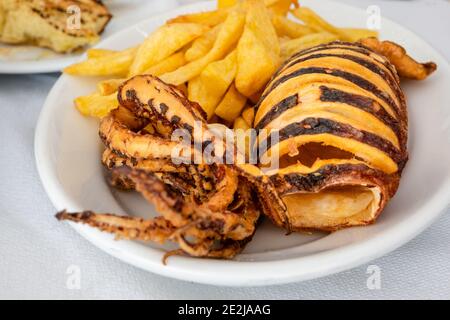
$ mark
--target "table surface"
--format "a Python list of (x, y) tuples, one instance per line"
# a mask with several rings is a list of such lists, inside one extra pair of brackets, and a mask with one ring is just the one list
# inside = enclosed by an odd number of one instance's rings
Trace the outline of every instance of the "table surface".
[[(110, 256), (96, 248), (65, 224), (58, 223), (53, 216), (55, 210), (42, 187), (35, 167), (33, 144), (35, 126), (42, 105), (48, 92), (58, 77), (58, 73), (43, 75), (0, 75), (0, 294), (0, 298), (8, 299), (219, 299), (377, 299), (450, 298), (450, 211), (446, 213), (421, 235), (399, 249), (369, 264), (378, 266), (380, 271), (381, 287), (374, 289), (367, 285), (369, 265), (364, 265), (345, 272), (318, 279), (288, 285), (253, 288), (230, 288), (202, 285), (169, 279), (137, 269)], [(417, 33), (450, 60), (450, 3), (443, 0), (407, 1), (346, 0), (342, 1), (363, 8), (375, 4), (380, 6), (382, 14), (402, 24)], [(80, 275), (80, 283), (72, 282), (74, 272)]]

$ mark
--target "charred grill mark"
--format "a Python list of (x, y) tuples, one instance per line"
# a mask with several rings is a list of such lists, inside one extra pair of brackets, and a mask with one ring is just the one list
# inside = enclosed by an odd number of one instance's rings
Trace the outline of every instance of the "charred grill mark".
[[(156, 108), (153, 103), (153, 99), (151, 99), (150, 98), (149, 103), (152, 102), (152, 104), (149, 104), (148, 107), (150, 108), (153, 119), (160, 123), (165, 127), (167, 128), (171, 128), (171, 126), (172, 122), (170, 121), (159, 112), (156, 109)], [(171, 131), (172, 133), (172, 130)]]
[(190, 101), (182, 94), (178, 94), (179, 90), (174, 86), (169, 84), (164, 83), (162, 80), (159, 79), (157, 80), (165, 84), (169, 89), (168, 93), (175, 97), (176, 99), (180, 101), (185, 108), (196, 118), (198, 118), (198, 116), (195, 112), (195, 111), (199, 113), (199, 115), (204, 119), (197, 119), (200, 120), (204, 120), (208, 117), (207, 116), (206, 112), (196, 103)]
[[(319, 45), (319, 46), (303, 50), (294, 55), (288, 60), (287, 60), (275, 75), (274, 78), (284, 71), (284, 70), (289, 63), (295, 59), (305, 55), (315, 53), (326, 50), (335, 49), (347, 50), (353, 52), (359, 53), (370, 57), (376, 53), (359, 43), (350, 43), (338, 41), (327, 44)], [(392, 65), (387, 61), (382, 61), (376, 60), (385, 66), (390, 72), (392, 77), (399, 83), (398, 77), (396, 71)]]
[(187, 176), (180, 173), (163, 173), (162, 175), (162, 179), (165, 184), (170, 185), (170, 186), (183, 194), (190, 194), (192, 189), (195, 185), (192, 180), (190, 176)]
[(321, 45), (303, 50), (297, 53), (290, 58), (290, 62), (291, 61), (296, 58), (309, 54), (317, 52), (324, 50), (337, 49), (347, 50), (359, 53), (366, 55), (371, 55), (372, 51), (361, 45), (357, 43), (335, 42), (331, 42), (333, 43), (325, 44)]
[(133, 166), (136, 166), (138, 164), (138, 160), (134, 157), (130, 157), (130, 161)]
[(118, 168), (112, 169), (129, 177), (132, 181), (136, 183), (137, 189), (144, 187), (145, 191), (152, 195), (156, 199), (160, 200), (168, 207), (175, 212), (182, 213), (185, 202), (183, 199), (183, 194), (172, 185), (164, 183), (163, 181), (153, 174), (153, 173), (138, 169), (133, 169), (127, 166), (123, 166)]
[(175, 125), (179, 123), (181, 120), (182, 119), (178, 116), (174, 115), (171, 119), (170, 122)]
[(274, 119), (280, 115), (287, 110), (298, 105), (299, 101), (299, 99), (298, 94), (294, 94), (284, 99), (271, 108), (263, 117), (255, 127), (258, 130), (263, 128)]
[(281, 196), (301, 191), (312, 192), (317, 192), (322, 188), (327, 186), (331, 180), (336, 179), (341, 176), (346, 177), (350, 177), (350, 176), (368, 181), (375, 186), (376, 185), (388, 184), (391, 178), (392, 177), (379, 170), (371, 168), (363, 164), (343, 164), (337, 165), (331, 164), (322, 167), (314, 173), (304, 174), (292, 173), (284, 175), (274, 175), (270, 177), (270, 179)]
[(169, 108), (165, 103), (161, 103), (160, 106), (161, 113), (164, 117), (165, 116)]
[[(344, 138), (352, 139), (376, 148), (384, 152), (398, 164), (403, 160), (403, 154), (389, 141), (369, 132), (357, 129), (349, 125), (337, 122), (332, 120), (321, 118), (308, 118), (300, 122), (292, 123), (278, 131), (279, 137), (279, 143), (290, 138), (302, 135), (331, 134)], [(264, 150), (263, 148), (266, 144), (268, 150), (272, 147), (271, 142), (271, 134), (265, 140), (260, 143), (260, 150)]]
[(183, 126), (184, 129), (188, 131), (192, 136), (193, 133), (193, 127), (190, 125), (186, 123), (184, 123)]
[(395, 79), (392, 74), (387, 74), (384, 70), (374, 63), (369, 61), (370, 60), (363, 59), (359, 57), (347, 54), (318, 53), (320, 54), (315, 54), (305, 57), (299, 59), (293, 60), (284, 68), (287, 69), (300, 63), (308, 60), (326, 57), (334, 57), (352, 61), (368, 69), (374, 73), (378, 75), (387, 82), (393, 92), (398, 96), (402, 95), (401, 90), (398, 83)]
[(126, 92), (126, 99), (131, 102), (139, 101), (139, 99), (138, 99), (136, 90), (132, 89), (128, 89)]
[(225, 224), (223, 220), (200, 220), (197, 225), (200, 230), (213, 230), (220, 234), (224, 234), (224, 230)]
[(324, 74), (344, 79), (351, 82), (356, 85), (363, 89), (372, 93), (376, 96), (381, 99), (389, 105), (398, 116), (399, 109), (396, 104), (390, 96), (378, 89), (375, 85), (363, 78), (355, 74), (344, 71), (337, 69), (333, 69), (317, 67), (308, 67), (296, 70), (289, 74), (283, 76), (272, 83), (269, 88), (264, 94), (260, 101), (262, 101), (275, 89), (280, 85), (289, 80), (307, 74)]
[(335, 102), (347, 104), (365, 111), (371, 114), (376, 117), (381, 121), (391, 128), (399, 139), (401, 145), (405, 138), (400, 127), (399, 122), (388, 114), (385, 109), (378, 105), (376, 101), (370, 98), (363, 96), (355, 94), (349, 93), (336, 89), (327, 87), (323, 85), (320, 87), (321, 93), (320, 100), (324, 102)]

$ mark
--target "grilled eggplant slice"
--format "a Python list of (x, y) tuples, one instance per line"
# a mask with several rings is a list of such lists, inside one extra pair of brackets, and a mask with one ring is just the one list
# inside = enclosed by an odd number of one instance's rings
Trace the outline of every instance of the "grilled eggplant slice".
[[(279, 157), (279, 167), (267, 172), (287, 211), (270, 210), (271, 219), (276, 223), (291, 230), (317, 229), (331, 231), (346, 227), (372, 224), (397, 190), (401, 173), (407, 160), (407, 114), (405, 98), (399, 84), (399, 78), (394, 66), (383, 56), (360, 44), (333, 42), (302, 51), (290, 58), (280, 69), (271, 80), (258, 103), (255, 124), (256, 129), (269, 129), (271, 134), (259, 134), (258, 145), (267, 147), (263, 156), (267, 156), (276, 151)], [(279, 139), (271, 139), (275, 133)]]

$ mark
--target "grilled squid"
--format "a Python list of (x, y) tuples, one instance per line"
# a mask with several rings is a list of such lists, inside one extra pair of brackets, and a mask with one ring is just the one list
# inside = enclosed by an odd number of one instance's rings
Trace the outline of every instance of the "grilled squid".
[[(152, 76), (145, 75), (134, 77), (123, 84), (118, 91), (119, 107), (101, 120), (99, 131), (100, 138), (106, 147), (102, 157), (102, 162), (111, 173), (111, 184), (122, 189), (134, 189), (155, 206), (160, 216), (146, 220), (140, 218), (88, 211), (75, 213), (61, 212), (57, 214), (57, 219), (88, 224), (101, 230), (115, 234), (117, 238), (161, 242), (171, 241), (179, 244), (179, 249), (167, 255), (182, 253), (198, 257), (231, 258), (241, 251), (246, 243), (252, 239), (260, 213), (259, 204), (254, 194), (253, 184), (249, 180), (250, 175), (241, 174), (238, 168), (207, 159), (197, 147), (219, 146), (218, 150), (226, 150), (225, 146), (221, 146), (222, 140), (217, 138), (208, 128), (203, 110), (196, 104), (187, 100), (183, 93)], [(186, 130), (190, 137), (185, 148), (181, 148), (179, 152), (175, 152), (181, 143), (172, 139), (173, 133), (179, 129)], [(191, 162), (193, 154), (200, 157), (199, 163)], [(201, 129), (197, 135), (194, 128)]]
[[(405, 98), (399, 83), (399, 78), (395, 68), (385, 57), (360, 44), (334, 42), (302, 51), (290, 58), (275, 75), (267, 86), (257, 107), (255, 127), (270, 133), (259, 137), (257, 143), (266, 146), (265, 155), (276, 151), (279, 158), (279, 167), (267, 172), (280, 200), (286, 205), (286, 211), (270, 210), (270, 217), (279, 225), (294, 230), (315, 229), (333, 231), (341, 228), (373, 223), (396, 191), (402, 171), (408, 159), (407, 146), (407, 112)], [(275, 142), (270, 137), (277, 134)]]

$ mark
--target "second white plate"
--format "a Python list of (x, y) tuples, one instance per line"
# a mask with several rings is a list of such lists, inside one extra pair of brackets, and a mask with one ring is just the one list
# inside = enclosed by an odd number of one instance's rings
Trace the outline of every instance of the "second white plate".
[[(9, 45), (0, 43), (0, 74), (25, 74), (55, 72), (61, 71), (65, 67), (81, 59), (84, 53), (82, 52), (70, 54), (59, 54), (48, 49), (31, 46), (19, 45)], [(140, 21), (146, 19), (155, 14), (171, 9), (177, 5), (177, 0), (161, 0), (149, 2), (145, 0), (108, 0), (103, 1), (113, 15), (113, 17), (101, 37), (106, 38), (132, 24), (136, 21)]]

